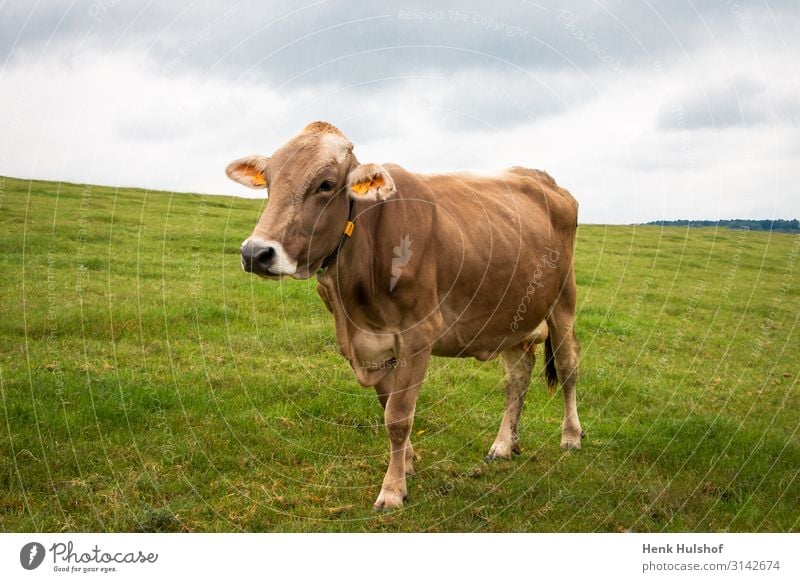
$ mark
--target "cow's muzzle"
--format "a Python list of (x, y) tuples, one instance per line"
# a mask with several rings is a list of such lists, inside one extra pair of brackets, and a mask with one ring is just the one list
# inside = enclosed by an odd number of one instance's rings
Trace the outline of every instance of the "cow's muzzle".
[(263, 276), (272, 277), (284, 275), (295, 275), (297, 268), (297, 263), (288, 257), (281, 244), (273, 240), (263, 240), (252, 238), (245, 241), (241, 247), (242, 267), (247, 272)]

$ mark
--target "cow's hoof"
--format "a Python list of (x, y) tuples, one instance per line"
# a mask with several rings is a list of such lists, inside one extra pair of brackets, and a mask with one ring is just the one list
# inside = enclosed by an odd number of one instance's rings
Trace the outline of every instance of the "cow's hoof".
[(581, 449), (581, 436), (577, 437), (563, 437), (561, 443), (561, 449), (566, 450), (577, 450)]
[(512, 458), (510, 453), (506, 455), (493, 451), (491, 451), (485, 456), (484, 461), (487, 463), (491, 463), (495, 461), (504, 460), (509, 460)]
[(381, 490), (381, 491), (376, 501), (373, 506), (373, 511), (383, 511), (387, 510), (398, 509), (402, 507), (406, 496), (400, 493), (386, 490)]
[(509, 445), (506, 443), (496, 443), (491, 448), (489, 452), (485, 458), (485, 462), (490, 463), (496, 460), (510, 460), (514, 455), (518, 455), (522, 452), (517, 444)]

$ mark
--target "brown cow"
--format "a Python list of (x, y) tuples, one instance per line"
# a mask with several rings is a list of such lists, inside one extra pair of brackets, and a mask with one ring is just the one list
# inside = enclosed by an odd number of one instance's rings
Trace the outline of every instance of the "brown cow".
[(515, 167), (490, 177), (467, 174), (416, 175), (396, 165), (360, 164), (353, 153), (353, 146), (337, 128), (325, 122), (313, 122), (270, 157), (252, 156), (232, 162), (227, 169), (228, 177), (251, 188), (269, 188), (269, 202), (253, 233), (241, 246), (243, 269), (271, 280), (286, 276), (305, 280), (317, 273), (317, 290), (334, 317), (339, 348), (362, 385), (374, 387), (385, 412), (385, 423), (391, 445), (389, 464), (375, 508), (400, 508), (407, 494), (406, 475), (413, 473), (414, 455), (410, 437), (417, 398), (431, 355), (486, 360), (502, 355), (506, 370), (506, 406), (500, 429), (487, 459), (508, 458), (517, 450), (517, 426), (534, 363), (532, 345), (545, 341), (547, 383), (562, 382), (564, 406), (561, 447), (579, 449), (582, 433), (575, 402), (579, 346), (573, 330), (576, 302), (573, 256), (577, 223), (577, 202), (545, 172)]

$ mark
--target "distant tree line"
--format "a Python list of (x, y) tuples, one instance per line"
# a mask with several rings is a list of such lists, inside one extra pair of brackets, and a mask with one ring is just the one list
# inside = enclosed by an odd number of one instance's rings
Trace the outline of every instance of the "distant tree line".
[(800, 221), (797, 219), (788, 220), (784, 219), (770, 220), (761, 220), (733, 219), (731, 220), (663, 220), (648, 222), (647, 225), (668, 226), (693, 227), (724, 227), (734, 229), (746, 229), (758, 231), (800, 232)]

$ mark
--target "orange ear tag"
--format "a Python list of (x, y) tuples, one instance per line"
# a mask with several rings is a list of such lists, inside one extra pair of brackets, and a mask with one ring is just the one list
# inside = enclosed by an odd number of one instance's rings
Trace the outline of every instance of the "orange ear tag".
[(354, 230), (354, 223), (351, 221), (347, 221), (345, 226), (344, 233), (345, 235), (350, 236), (351, 236)]
[(259, 173), (255, 173), (251, 175), (251, 179), (253, 186), (264, 186), (266, 185), (266, 181), (263, 175)]
[(365, 195), (369, 190), (371, 185), (370, 181), (364, 181), (366, 182), (355, 183), (351, 185), (351, 188), (354, 193), (360, 196)]

